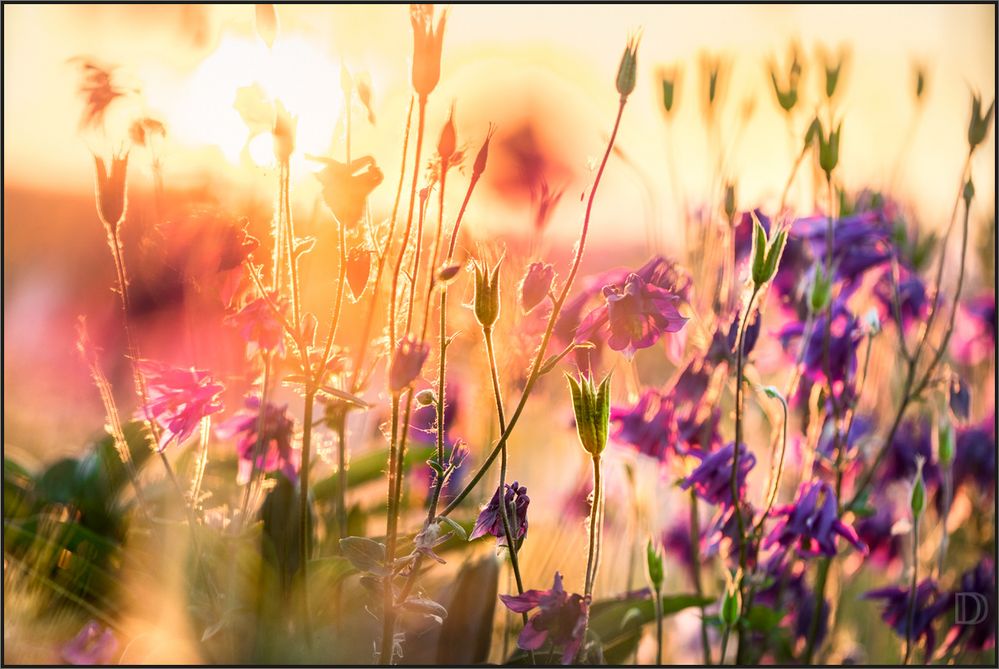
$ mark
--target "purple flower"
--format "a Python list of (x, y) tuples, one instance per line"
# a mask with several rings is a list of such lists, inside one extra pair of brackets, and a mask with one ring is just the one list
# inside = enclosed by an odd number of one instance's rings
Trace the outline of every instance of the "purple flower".
[(223, 407), (220, 396), (225, 388), (209, 376), (207, 371), (191, 368), (187, 369), (170, 367), (162, 363), (149, 360), (138, 361), (139, 371), (147, 381), (148, 401), (142, 412), (157, 423), (162, 430), (157, 450), (162, 451), (172, 441), (181, 444), (193, 434), (204, 417), (222, 411)]
[[(857, 352), (864, 335), (863, 328), (859, 321), (846, 307), (842, 300), (833, 303), (829, 331), (828, 354), (828, 379), (826, 360), (826, 332), (829, 319), (825, 313), (816, 318), (808, 340), (803, 343), (805, 350), (803, 358), (803, 376), (814, 383), (829, 384), (836, 398), (842, 399), (852, 393), (857, 370)], [(791, 340), (804, 336), (804, 324), (797, 321), (786, 326), (779, 334), (781, 340), (786, 349)]]
[[(916, 587), (915, 608), (912, 624), (912, 640), (917, 643), (922, 638), (925, 642), (925, 658), (931, 657), (936, 646), (936, 638), (933, 626), (936, 619), (950, 609), (950, 598), (940, 592), (935, 582), (931, 579), (925, 579)], [(867, 599), (884, 599), (884, 609), (881, 617), (901, 637), (906, 638), (908, 629), (910, 604), (912, 600), (912, 594), (909, 587), (892, 586), (867, 592), (863, 597)]]
[(957, 434), (954, 465), (954, 476), (956, 485), (965, 485), (973, 481), (984, 495), (994, 495), (996, 487), (996, 443), (994, 414), (990, 414), (980, 424), (959, 429)]
[(518, 596), (500, 595), (501, 600), (507, 608), (516, 613), (525, 613), (536, 608), (540, 611), (530, 618), (518, 638), (518, 647), (525, 650), (539, 650), (548, 640), (557, 646), (561, 646), (563, 651), (561, 660), (563, 665), (573, 664), (582, 643), (588, 612), (588, 602), (579, 594), (569, 594), (564, 590), (560, 573), (556, 572), (552, 589), (546, 590), (531, 589)]
[(673, 524), (662, 533), (660, 541), (666, 553), (674, 559), (683, 567), (684, 571), (693, 582), (695, 575), (694, 566), (692, 560), (692, 548), (690, 532), (690, 525), (688, 520), (684, 519)]
[[(744, 308), (740, 306), (732, 314), (727, 328), (718, 328), (713, 335), (711, 343), (705, 357), (711, 364), (716, 366), (725, 363), (734, 365), (736, 361), (739, 327)], [(745, 357), (754, 349), (761, 328), (761, 319), (758, 311), (753, 313), (751, 322), (746, 326), (743, 342), (743, 351)]]
[(957, 313), (954, 334), (951, 346), (951, 353), (957, 361), (966, 366), (972, 366), (981, 362), (995, 351), (997, 320), (995, 294), (983, 294), (962, 303)]
[[(783, 611), (791, 619), (789, 627), (796, 639), (803, 640), (807, 639), (811, 631), (813, 617), (815, 613), (816, 595), (807, 582), (805, 563), (798, 560), (787, 560), (786, 551), (779, 551), (772, 556), (764, 566), (765, 581), (769, 584), (758, 592), (755, 601), (778, 611)], [(815, 644), (821, 644), (828, 632), (829, 602), (824, 600), (821, 607), (819, 624), (816, 630)]]
[(248, 350), (251, 354), (258, 349), (265, 352), (274, 351), (280, 355), (284, 354), (284, 326), (275, 313), (274, 308), (268, 301), (273, 300), (278, 309), (284, 310), (285, 304), (282, 299), (273, 294), (269, 298), (261, 297), (252, 300), (236, 313), (229, 316), (226, 320), (236, 327), (244, 340), (250, 345)]
[[(528, 529), (527, 510), (530, 502), (526, 487), (520, 486), (516, 481), (511, 484), (505, 484), (504, 502), (511, 528), (511, 533), (518, 542), (525, 537)], [(490, 501), (481, 511), (469, 539), (472, 540), (490, 534), (498, 539), (497, 546), (508, 546), (499, 504), (499, 488)]]
[(750, 503), (743, 501), (741, 505), (742, 522), (743, 532), (740, 533), (739, 520), (736, 514), (734, 505), (729, 504), (718, 509), (704, 530), (702, 555), (707, 557), (717, 555), (724, 555), (730, 562), (730, 566), (734, 569), (739, 566), (739, 536), (745, 536), (746, 553), (749, 567), (754, 567), (757, 553), (757, 543), (754, 536), (749, 536), (749, 528), (753, 527), (756, 512)]
[(931, 439), (931, 426), (928, 420), (906, 420), (897, 431), (891, 443), (878, 480), (882, 487), (899, 481), (910, 482), (917, 472), (917, 457), (924, 458), (923, 475), (927, 488), (936, 487), (940, 481), (940, 472), (933, 454)]
[(873, 515), (858, 520), (855, 525), (858, 536), (868, 547), (868, 560), (877, 565), (884, 567), (893, 567), (901, 564), (904, 545), (903, 534), (895, 531), (896, 520), (892, 508), (884, 504), (878, 504), (875, 508)]
[(838, 516), (838, 502), (831, 486), (827, 482), (816, 482), (803, 484), (794, 503), (774, 510), (773, 518), (781, 518), (764, 542), (764, 548), (777, 544), (788, 549), (796, 544), (801, 555), (817, 555), (821, 554), (831, 557), (836, 555), (836, 535), (843, 537), (859, 551), (866, 554), (867, 548), (859, 538), (854, 529), (841, 521)]
[(677, 448), (675, 418), (673, 402), (668, 396), (654, 389), (647, 389), (633, 407), (627, 408), (616, 406), (610, 409), (610, 422), (616, 428), (612, 438), (633, 447), (637, 452), (662, 462), (666, 460), (670, 451)]
[[(413, 409), (410, 421), (409, 438), (412, 442), (422, 444), (435, 444), (437, 431), (437, 407), (433, 404), (422, 406), (417, 406)], [(446, 399), (444, 405), (444, 439), (445, 445), (453, 445), (455, 439), (451, 433), (461, 408), (461, 395), (458, 383), (448, 377), (446, 389)]]
[(394, 393), (398, 393), (407, 387), (418, 377), (429, 354), (430, 348), (428, 344), (420, 342), (414, 335), (409, 334), (400, 341), (392, 358), (389, 369), (389, 389)]
[[(689, 476), (680, 483), (681, 488), (686, 490), (693, 486), (697, 495), (709, 503), (732, 506), (731, 474), (735, 449), (734, 443), (730, 443), (725, 446), (712, 452), (691, 451), (691, 454), (700, 459), (700, 463)], [(744, 496), (747, 475), (756, 463), (756, 457), (743, 445), (739, 450), (739, 460), (737, 482), (740, 499)]]
[[(949, 595), (956, 607), (966, 606), (971, 610), (962, 611), (967, 615), (966, 619), (972, 619), (973, 610), (966, 602), (975, 601), (970, 596), (971, 592), (985, 598), (984, 618), (976, 623), (953, 623), (946, 637), (947, 650), (951, 651), (963, 642), (963, 650), (980, 651), (990, 650), (995, 647), (996, 637), (996, 611), (997, 591), (994, 562), (990, 559), (985, 557), (978, 565), (963, 574), (959, 586)], [(962, 593), (969, 593), (959, 600), (958, 596)]]
[(254, 469), (268, 473), (280, 470), (290, 481), (296, 481), (301, 454), (291, 446), (295, 423), (287, 410), (287, 405), (281, 406), (268, 402), (262, 412), (260, 408), (261, 399), (254, 395), (245, 399), (245, 409), (217, 426), (216, 433), (222, 440), (239, 436), (236, 444), (239, 463), (237, 480), (242, 484), (247, 484)]
[(547, 263), (535, 262), (529, 265), (527, 271), (520, 284), (519, 289), (520, 304), (524, 313), (528, 313), (544, 300), (550, 290), (555, 274), (553, 266)]
[(111, 664), (118, 651), (118, 642), (112, 631), (108, 628), (103, 627), (94, 620), (87, 622), (77, 635), (62, 648), (62, 658), (68, 663), (74, 665), (104, 665)]
[[(834, 224), (832, 259), (835, 269), (835, 278), (843, 281), (849, 286), (858, 285), (864, 273), (889, 261), (892, 255), (892, 248), (890, 240), (891, 224), (880, 208), (837, 219)], [(796, 220), (791, 227), (791, 236), (805, 240), (817, 262), (825, 265), (827, 252), (827, 217), (818, 216)]]

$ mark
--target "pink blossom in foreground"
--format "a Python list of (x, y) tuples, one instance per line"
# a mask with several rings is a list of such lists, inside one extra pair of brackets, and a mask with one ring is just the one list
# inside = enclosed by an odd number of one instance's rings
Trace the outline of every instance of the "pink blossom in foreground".
[(538, 650), (548, 641), (563, 648), (561, 661), (564, 666), (573, 663), (582, 643), (586, 624), (588, 603), (580, 594), (569, 594), (564, 590), (561, 574), (556, 571), (552, 588), (548, 590), (531, 589), (518, 596), (498, 595), (506, 607), (516, 613), (525, 613), (537, 608), (538, 612), (532, 616), (518, 637), (518, 646), (525, 650)]
[(62, 658), (68, 663), (74, 665), (105, 665), (111, 663), (118, 651), (119, 644), (113, 632), (92, 620), (85, 624), (78, 634), (62, 648)]
[(262, 411), (260, 397), (250, 396), (245, 399), (245, 409), (219, 425), (215, 433), (222, 439), (238, 438), (236, 445), (239, 463), (237, 480), (243, 485), (248, 482), (254, 469), (268, 473), (280, 471), (291, 481), (297, 481), (300, 453), (292, 447), (294, 422), (285, 405), (281, 406), (268, 402)]
[(157, 448), (161, 451), (172, 441), (181, 444), (193, 434), (204, 417), (220, 412), (223, 408), (220, 396), (224, 389), (223, 385), (217, 382), (204, 370), (171, 367), (157, 361), (143, 360), (138, 363), (139, 370), (147, 382), (149, 400), (142, 413), (155, 421), (162, 431)]

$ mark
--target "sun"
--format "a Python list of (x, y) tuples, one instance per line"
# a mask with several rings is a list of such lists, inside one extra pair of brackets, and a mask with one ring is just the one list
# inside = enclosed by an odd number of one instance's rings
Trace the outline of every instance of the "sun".
[(305, 153), (323, 155), (328, 152), (343, 108), (343, 99), (340, 86), (340, 65), (332, 60), (321, 46), (300, 35), (282, 35), (270, 49), (259, 39), (227, 34), (220, 41), (218, 46), (162, 105), (175, 138), (185, 144), (217, 146), (229, 162), (240, 164), (244, 150), (253, 162), (261, 166), (268, 166), (274, 161), (270, 135), (263, 134), (252, 137), (249, 129), (234, 106), (238, 89), (258, 85), (271, 101), (280, 100), (292, 115), (298, 118), (295, 154), (292, 158), (293, 167), (314, 168), (304, 157)]

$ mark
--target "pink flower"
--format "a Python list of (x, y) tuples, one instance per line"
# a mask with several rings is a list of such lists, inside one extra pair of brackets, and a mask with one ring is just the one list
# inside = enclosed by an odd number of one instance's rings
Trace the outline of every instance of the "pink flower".
[(80, 631), (76, 636), (62, 648), (62, 658), (68, 663), (74, 665), (106, 665), (111, 663), (118, 651), (118, 642), (111, 629), (103, 627), (95, 621), (90, 620)]
[(524, 313), (528, 313), (544, 300), (550, 290), (555, 274), (553, 266), (546, 263), (534, 262), (529, 265), (526, 273), (520, 284), (519, 290), (520, 304)]
[(399, 392), (407, 387), (418, 377), (429, 354), (429, 345), (418, 341), (414, 335), (408, 335), (399, 342), (389, 368), (389, 389), (394, 393)]
[(297, 481), (300, 453), (292, 447), (294, 422), (285, 405), (281, 406), (268, 402), (261, 412), (261, 399), (255, 395), (245, 398), (245, 409), (216, 427), (216, 434), (223, 439), (238, 437), (236, 446), (239, 459), (238, 482), (244, 484), (248, 482), (254, 469), (268, 473), (280, 471), (291, 481)]
[(554, 645), (563, 647), (562, 664), (568, 665), (573, 663), (582, 643), (586, 625), (588, 602), (579, 594), (568, 595), (563, 587), (561, 574), (556, 571), (552, 588), (548, 590), (531, 589), (518, 596), (498, 595), (507, 608), (516, 613), (525, 613), (536, 608), (540, 611), (532, 616), (518, 637), (518, 647), (525, 650), (539, 650), (549, 639)]
[(139, 372), (146, 378), (148, 386), (148, 403), (144, 408), (144, 415), (155, 421), (162, 430), (158, 446), (161, 452), (173, 439), (179, 445), (192, 435), (202, 419), (223, 409), (220, 396), (225, 387), (209, 376), (207, 371), (190, 368), (175, 368), (156, 361), (143, 360), (138, 363)]
[[(267, 352), (276, 352), (279, 356), (284, 354), (284, 328), (282, 323), (275, 313), (272, 306), (265, 297), (259, 297), (250, 301), (237, 312), (227, 317), (227, 322), (236, 327), (243, 338), (248, 344), (248, 353), (252, 355), (257, 349)], [(278, 298), (275, 293), (270, 296), (281, 310), (284, 306), (283, 301)]]

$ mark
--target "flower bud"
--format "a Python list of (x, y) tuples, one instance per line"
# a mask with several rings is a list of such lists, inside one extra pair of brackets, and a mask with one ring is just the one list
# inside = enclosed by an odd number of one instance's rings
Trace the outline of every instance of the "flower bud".
[(949, 397), (949, 406), (953, 415), (958, 421), (963, 422), (968, 420), (970, 412), (970, 392), (968, 384), (955, 374), (950, 384)]
[(730, 182), (725, 184), (724, 210), (728, 219), (733, 219), (736, 212), (736, 186), (734, 183)]
[(275, 119), (272, 132), (273, 137), (275, 157), (279, 163), (287, 163), (295, 148), (297, 124), (298, 118), (291, 115), (279, 100), (275, 105)]
[(832, 282), (830, 278), (825, 275), (824, 269), (821, 264), (816, 264), (812, 280), (809, 285), (809, 306), (813, 314), (823, 312), (829, 304), (831, 297)]
[(452, 104), (448, 118), (442, 129), (438, 143), (437, 150), (442, 162), (442, 169), (449, 163), (456, 150), (456, 132), (454, 122), (454, 105)]
[(461, 264), (442, 265), (437, 271), (435, 277), (436, 281), (440, 284), (449, 284), (457, 275), (461, 268)]
[(126, 190), (128, 154), (112, 155), (110, 173), (103, 159), (95, 155), (96, 175), (96, 193), (97, 209), (100, 219), (109, 230), (116, 230), (124, 218), (127, 207), (127, 194)]
[(664, 69), (660, 70), (660, 77), (662, 88), (662, 101), (664, 112), (668, 115), (672, 110), (676, 101), (676, 90), (679, 83), (679, 69), (675, 67), (668, 70)]
[(962, 196), (966, 207), (968, 207), (973, 199), (975, 194), (975, 190), (974, 186), (973, 181), (969, 178), (965, 184), (962, 192)]
[(544, 300), (548, 293), (555, 275), (553, 265), (545, 263), (535, 262), (530, 264), (527, 271), (520, 284), (520, 304), (524, 313), (528, 313)]
[(658, 594), (661, 591), (664, 579), (664, 562), (662, 552), (654, 543), (653, 539), (649, 538), (647, 545), (646, 556), (649, 581), (653, 587), (654, 593)]
[(598, 459), (606, 445), (608, 433), (610, 397), (610, 376), (605, 377), (599, 386), (595, 386), (592, 377), (580, 376), (578, 380), (566, 374), (569, 382), (578, 437), (583, 449), (593, 457)]
[(922, 101), (926, 86), (926, 67), (922, 64), (916, 64), (915, 69), (915, 94), (917, 102), (921, 102)]
[(357, 246), (350, 250), (347, 257), (345, 274), (349, 288), (355, 302), (360, 298), (364, 291), (368, 282), (371, 268), (371, 252), (363, 247)]
[(956, 439), (955, 430), (953, 423), (945, 412), (941, 417), (938, 423), (938, 454), (939, 462), (945, 467), (949, 467), (954, 460)]
[(620, 62), (616, 80), (616, 84), (617, 90), (621, 96), (621, 100), (625, 101), (635, 88), (636, 82), (637, 60), (637, 50), (640, 39), (640, 35), (634, 35), (629, 38)]
[(420, 374), (423, 365), (429, 354), (429, 345), (425, 343), (421, 344), (415, 336), (410, 333), (398, 343), (389, 367), (389, 388), (392, 393), (400, 392), (411, 384)]
[(876, 309), (871, 307), (864, 315), (863, 320), (868, 336), (876, 336), (881, 332), (882, 328), (880, 318)]
[(723, 623), (730, 628), (735, 626), (738, 622), (741, 614), (742, 600), (741, 592), (738, 586), (740, 576), (738, 573), (734, 575), (726, 575), (727, 584), (720, 608), (719, 615)]
[(972, 150), (984, 141), (990, 127), (995, 103), (995, 99), (990, 105), (983, 115), (981, 112), (982, 102), (979, 96), (974, 94), (972, 104), (972, 113), (969, 125), (968, 136), (968, 140), (969, 146)]
[(440, 75), (442, 45), (448, 10), (443, 11), (435, 30), (433, 23), (434, 5), (414, 4), (410, 6), (410, 16), (414, 34), (414, 50), (412, 70), (412, 83), (415, 91), (423, 100), (433, 91), (439, 81)]
[(428, 388), (420, 391), (415, 395), (415, 399), (418, 405), (423, 406), (428, 406), (436, 404), (437, 399), (434, 391)]
[(485, 170), (487, 161), (490, 141), (495, 131), (495, 126), (490, 125), (485, 139), (479, 151), (473, 164), (472, 175), (472, 179), (476, 180), (481, 177)]
[(828, 138), (821, 131), (819, 134), (819, 140), (820, 146), (819, 161), (821, 167), (828, 177), (836, 167), (838, 163), (840, 138), (841, 134), (842, 122), (833, 130), (831, 129)]
[(754, 250), (752, 268), (752, 277), (754, 285), (758, 288), (770, 280), (775, 276), (786, 239), (786, 230), (780, 230), (768, 245), (766, 234), (757, 217), (753, 213), (754, 227)]
[(499, 277), (499, 272), (502, 260), (491, 271), (484, 265), (474, 262), (475, 286), (473, 308), (477, 320), (484, 329), (491, 328), (497, 320), (500, 312)]
[(926, 489), (923, 474), (923, 467), (926, 459), (921, 455), (917, 455), (916, 460), (917, 470), (913, 482), (910, 500), (910, 507), (914, 518), (917, 522), (925, 509), (926, 503)]

